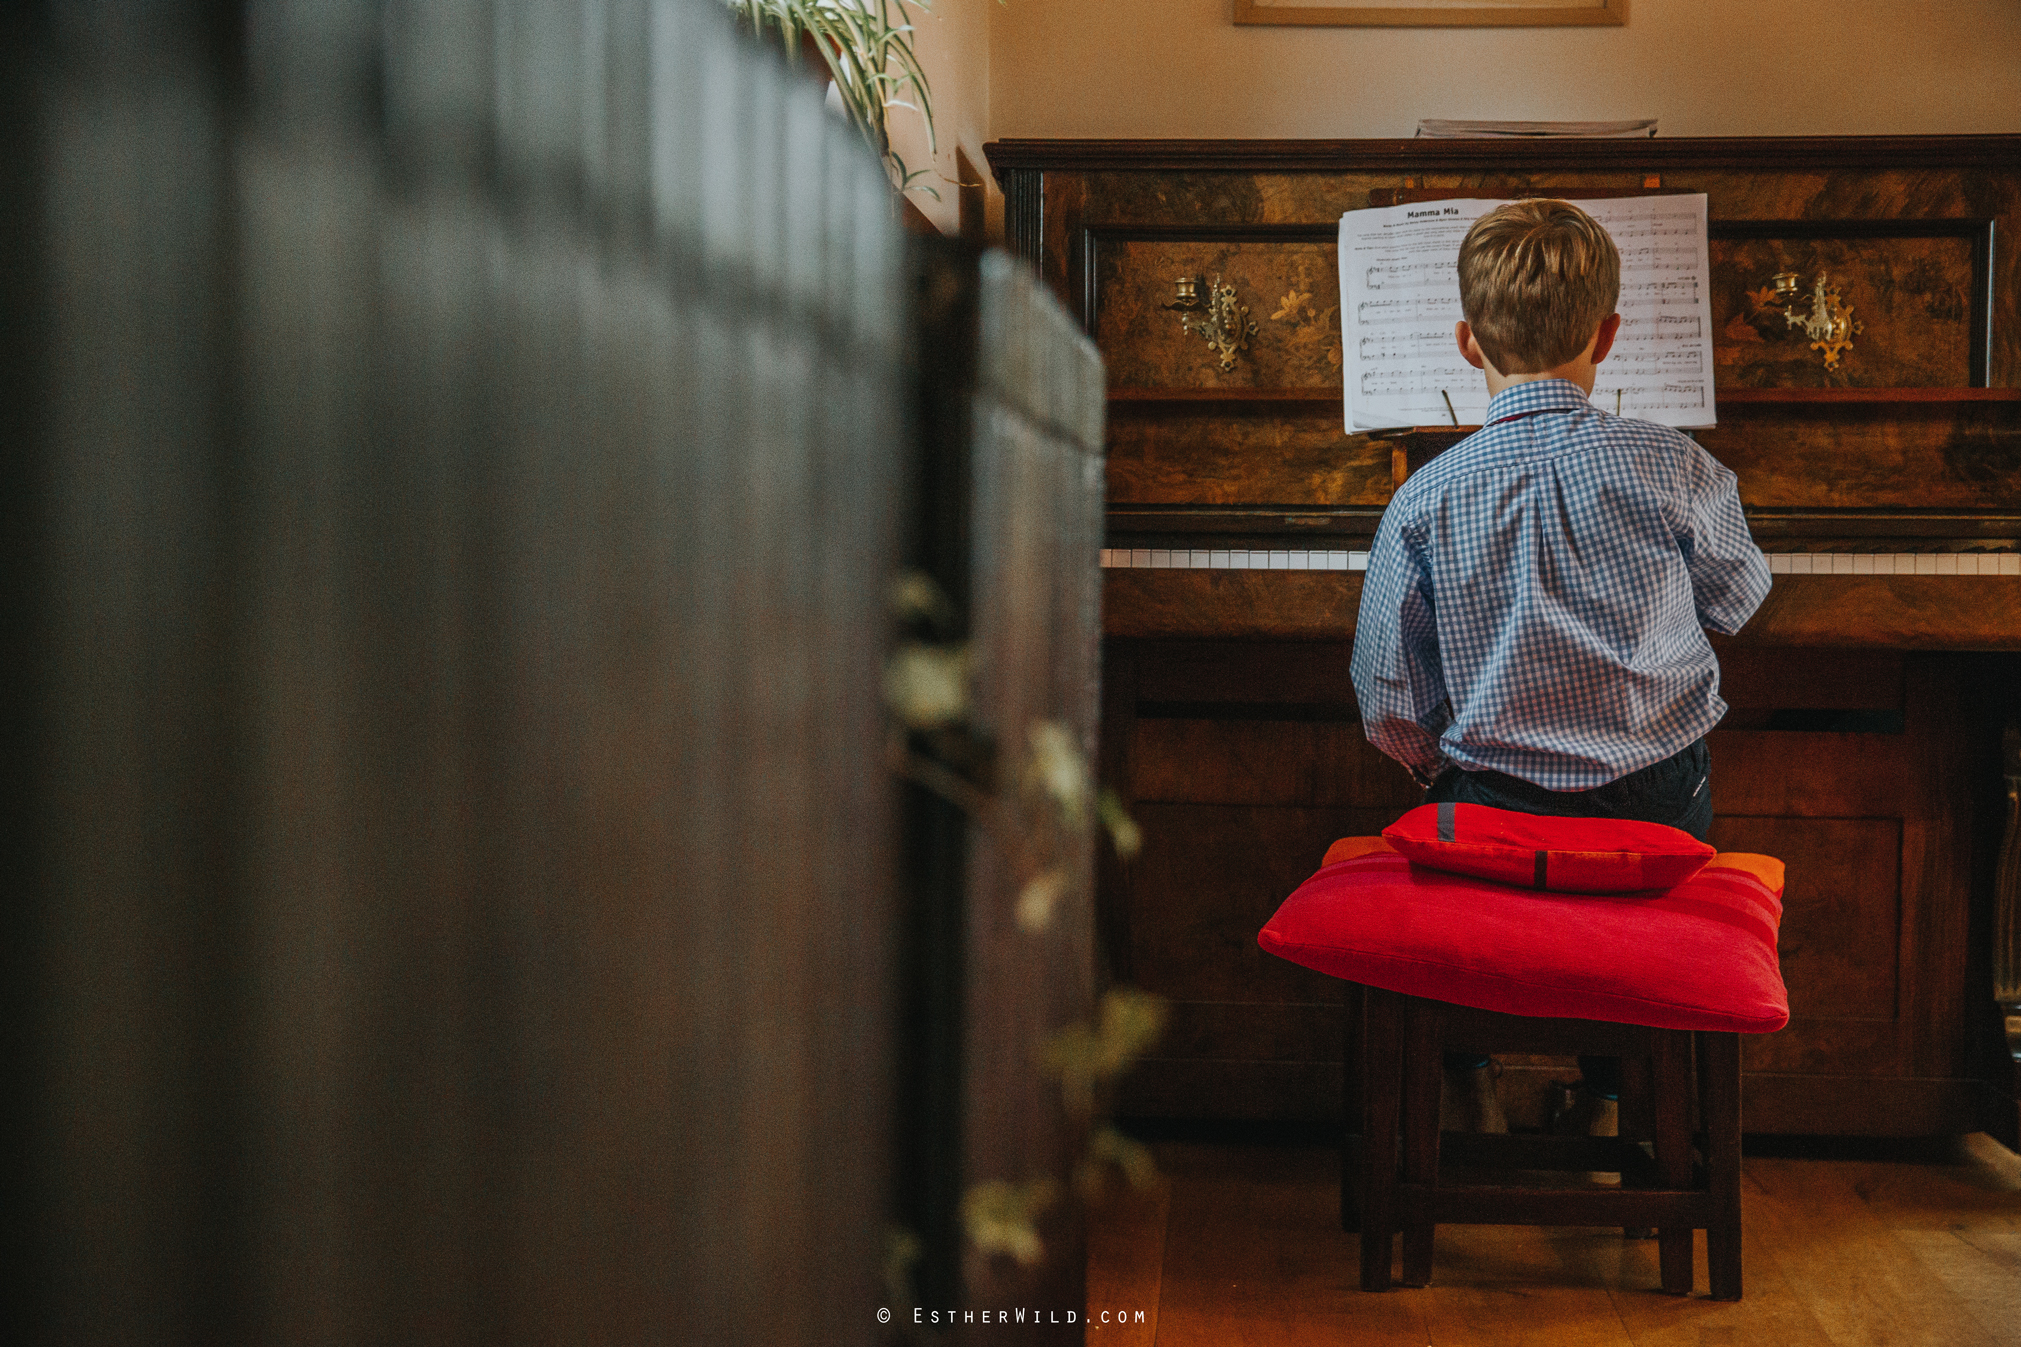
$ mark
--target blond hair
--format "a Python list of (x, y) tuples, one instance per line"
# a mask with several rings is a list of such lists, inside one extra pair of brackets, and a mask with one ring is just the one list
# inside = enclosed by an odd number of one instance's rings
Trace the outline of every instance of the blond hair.
[(1503, 204), (1474, 222), (1458, 254), (1458, 273), (1463, 312), (1483, 353), (1502, 374), (1535, 373), (1553, 369), (1577, 357), (1593, 338), (1601, 322), (1615, 311), (1619, 290), (1619, 253), (1605, 229), (1577, 206), (1561, 199), (1526, 199)]

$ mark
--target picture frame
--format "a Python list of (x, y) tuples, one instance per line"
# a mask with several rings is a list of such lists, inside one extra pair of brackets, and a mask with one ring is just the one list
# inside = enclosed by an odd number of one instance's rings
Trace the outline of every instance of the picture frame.
[(1289, 3), (1285, 0), (1234, 0), (1234, 24), (1260, 26), (1487, 27), (1566, 26), (1624, 26), (1629, 0), (1509, 0), (1496, 4), (1459, 4), (1447, 6), (1378, 6)]

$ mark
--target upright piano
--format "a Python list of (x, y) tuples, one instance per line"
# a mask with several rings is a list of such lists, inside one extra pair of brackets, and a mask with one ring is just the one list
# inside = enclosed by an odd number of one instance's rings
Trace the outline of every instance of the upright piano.
[[(1164, 994), (1175, 1010), (1163, 1043), (1126, 1081), (1122, 1112), (1169, 1117), (1322, 1121), (1340, 1110), (1343, 1001), (1338, 984), (1260, 953), (1253, 935), (1337, 836), (1377, 831), (1421, 797), (1406, 774), (1366, 744), (1347, 675), (1363, 566), (1379, 515), (1398, 482), (1458, 434), (1349, 435), (1343, 430), (1336, 224), (1346, 209), (1441, 197), (1703, 192), (1709, 198), (1718, 425), (1696, 437), (1738, 475), (1751, 525), (1775, 572), (1771, 595), (1743, 633), (1717, 642), (1730, 714), (1712, 737), (1716, 845), (1782, 856), (1790, 874), (1781, 947), (1793, 1021), (1745, 1051), (1747, 1127), (1766, 1132), (1923, 1136), (1984, 1128), (2015, 1141), (2016, 1063), (1994, 994), (1995, 944), (2016, 929), (2015, 861), (1999, 859), (2007, 808), (2000, 737), (2021, 710), (2021, 150), (2021, 136), (1603, 141), (998, 141), (987, 152), (1006, 194), (1008, 238), (1076, 312), (1109, 364), (1102, 769), (1144, 827), (1140, 859), (1108, 867), (1099, 894), (1106, 977)], [(1569, 1063), (1525, 1058), (1504, 1063), (1513, 1118), (1533, 1122)], [(1784, 314), (1828, 279), (1837, 335), (1822, 345)], [(1226, 292), (1225, 312), (1203, 323), (1203, 298)]]

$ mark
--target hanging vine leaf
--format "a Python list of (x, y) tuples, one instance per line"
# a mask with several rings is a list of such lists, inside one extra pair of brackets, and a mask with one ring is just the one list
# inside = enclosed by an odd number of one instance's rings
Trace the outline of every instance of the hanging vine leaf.
[(970, 1241), (984, 1255), (1009, 1255), (1025, 1266), (1035, 1265), (1044, 1259), (1044, 1246), (1036, 1227), (1036, 1219), (1058, 1199), (1059, 1185), (1051, 1178), (1042, 1178), (1017, 1186), (1001, 1180), (984, 1182), (973, 1187), (965, 1194), (961, 1211)]

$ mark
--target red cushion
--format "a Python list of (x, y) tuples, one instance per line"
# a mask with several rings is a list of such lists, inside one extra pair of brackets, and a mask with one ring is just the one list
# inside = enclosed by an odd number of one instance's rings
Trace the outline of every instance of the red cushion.
[(1667, 889), (1691, 877), (1715, 854), (1713, 848), (1675, 827), (1629, 820), (1539, 816), (1474, 804), (1446, 803), (1419, 805), (1381, 834), (1409, 860), (1437, 869), (1550, 891), (1597, 893)]
[(1316, 971), (1397, 992), (1517, 1015), (1592, 1019), (1668, 1028), (1771, 1032), (1788, 1022), (1788, 1004), (1777, 961), (1776, 936), (1781, 913), (1782, 865), (1771, 857), (1721, 853), (1683, 884), (1636, 902), (1517, 888), (1414, 866), (1379, 838), (1336, 842), (1326, 864), (1287, 899), (1257, 937), (1265, 950)]

